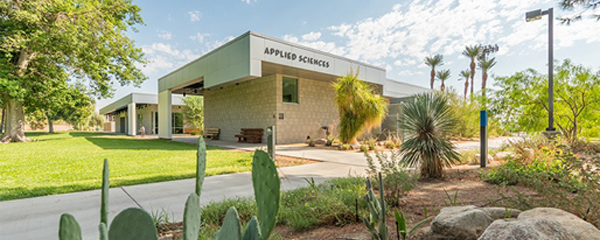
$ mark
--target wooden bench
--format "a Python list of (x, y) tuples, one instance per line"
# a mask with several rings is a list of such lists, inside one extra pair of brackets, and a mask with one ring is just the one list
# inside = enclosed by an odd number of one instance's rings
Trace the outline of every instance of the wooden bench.
[(245, 129), (247, 128), (242, 128), (241, 130), (241, 134), (237, 135), (234, 136), (238, 138), (238, 142), (255, 143), (262, 143), (262, 138), (264, 129), (256, 128), (251, 128)]
[(220, 129), (218, 128), (206, 128), (203, 135), (205, 139), (215, 140), (219, 140)]

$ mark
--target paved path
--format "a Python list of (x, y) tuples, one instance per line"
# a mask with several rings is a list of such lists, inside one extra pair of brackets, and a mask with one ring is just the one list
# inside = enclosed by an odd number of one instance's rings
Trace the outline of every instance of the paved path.
[[(97, 227), (99, 223), (100, 199), (100, 190), (89, 191), (33, 198), (0, 202), (0, 240), (58, 239), (58, 223), (61, 214), (67, 212), (73, 214), (81, 225), (85, 239), (98, 239)], [(294, 146), (277, 146), (277, 154), (319, 160), (323, 162), (298, 166), (279, 168), (280, 176), (284, 177), (282, 181), (282, 190), (289, 190), (308, 185), (303, 179), (313, 177), (318, 182), (322, 182), (330, 178), (352, 175), (363, 175), (366, 164), (364, 157), (361, 153), (336, 151)], [(194, 190), (194, 179), (183, 180), (137, 185), (110, 189), (110, 210), (109, 217), (113, 218), (118, 212), (130, 207), (136, 207), (138, 203), (149, 212), (153, 212), (165, 210), (178, 220), (182, 219), (184, 203), (187, 197)], [(203, 204), (235, 196), (248, 197), (253, 195), (250, 172), (207, 177), (204, 182), (201, 200)], [(211, 141), (209, 144), (225, 147), (253, 150), (263, 146), (251, 144), (243, 144), (221, 141)], [(473, 148), (473, 143), (459, 143), (459, 149), (468, 149)], [(186, 142), (196, 142), (193, 138), (183, 137), (174, 140)], [(490, 147), (494, 144), (499, 146), (502, 141), (490, 141)], [(476, 142), (474, 150), (479, 146)]]

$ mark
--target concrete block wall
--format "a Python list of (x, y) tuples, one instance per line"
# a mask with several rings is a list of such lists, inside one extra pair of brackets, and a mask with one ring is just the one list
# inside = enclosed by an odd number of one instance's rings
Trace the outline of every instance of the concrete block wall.
[(277, 74), (267, 76), (235, 84), (225, 86), (222, 88), (213, 88), (204, 91), (204, 113), (205, 117), (204, 124), (204, 128), (217, 128), (221, 129), (220, 140), (237, 141), (236, 135), (240, 133), (241, 128), (260, 128), (265, 129), (265, 133), (262, 140), (266, 143), (266, 127), (276, 125), (276, 113), (277, 95), (273, 94), (277, 91)]
[[(277, 120), (277, 144), (305, 142), (308, 135), (312, 139), (325, 138), (324, 132), (320, 126), (326, 126), (337, 125), (339, 118), (337, 108), (334, 101), (335, 94), (332, 81), (318, 80), (303, 78), (298, 78), (298, 104), (282, 103), (282, 80), (284, 75), (278, 75), (277, 80), (277, 106), (278, 118), (280, 113), (284, 114), (284, 119)], [(287, 77), (294, 77), (292, 76), (284, 76)]]

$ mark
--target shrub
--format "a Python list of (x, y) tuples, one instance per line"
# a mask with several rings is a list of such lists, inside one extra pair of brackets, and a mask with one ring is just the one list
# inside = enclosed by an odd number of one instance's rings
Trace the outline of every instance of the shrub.
[(306, 141), (308, 142), (307, 143), (309, 147), (315, 147), (316, 145), (316, 144), (315, 140), (311, 139), (310, 139)]
[[(334, 225), (341, 226), (353, 222), (355, 218), (355, 205), (360, 197), (366, 192), (363, 179), (351, 177), (345, 178), (332, 179), (320, 184), (315, 188), (301, 188), (286, 192), (282, 195), (281, 202), (281, 210), (278, 218), (280, 222), (295, 230), (305, 230), (324, 225)], [(359, 207), (363, 212), (367, 205), (362, 201), (358, 201)]]
[(385, 201), (391, 206), (399, 206), (399, 200), (415, 187), (418, 179), (418, 174), (412, 174), (400, 166), (399, 153), (392, 152), (388, 155), (377, 151), (376, 158), (380, 168), (376, 167), (373, 157), (369, 154), (365, 153), (366, 160), (368, 164), (367, 174), (375, 187), (379, 186), (378, 182), (377, 173), (381, 171), (383, 178), (383, 185), (386, 190), (385, 193)]
[(377, 138), (373, 137), (369, 138), (365, 141), (366, 146), (367, 145), (369, 149), (370, 150), (375, 150), (376, 148), (377, 142)]
[(351, 150), (352, 148), (350, 144), (342, 144), (339, 146), (339, 150)]
[(369, 146), (365, 145), (361, 145), (360, 147), (360, 151), (363, 152), (368, 152), (370, 150)]
[(600, 173), (597, 168), (600, 164), (600, 156), (584, 157), (571, 153), (568, 149), (549, 146), (544, 146), (534, 152), (533, 160), (525, 161), (518, 159), (509, 160), (497, 169), (493, 169), (487, 174), (483, 174), (483, 179), (487, 182), (498, 184), (522, 184), (538, 193), (539, 198), (531, 199), (521, 196), (517, 199), (507, 198), (516, 207), (523, 209), (538, 207), (549, 207), (560, 208), (573, 213), (588, 221), (596, 226), (600, 226), (600, 190)]

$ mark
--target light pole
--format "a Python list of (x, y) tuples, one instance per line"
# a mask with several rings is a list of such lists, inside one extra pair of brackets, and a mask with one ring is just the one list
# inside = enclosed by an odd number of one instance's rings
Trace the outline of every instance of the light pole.
[(554, 119), (553, 94), (554, 90), (553, 83), (553, 18), (553, 8), (548, 9), (543, 11), (540, 9), (532, 11), (526, 13), (526, 21), (528, 22), (537, 20), (541, 19), (543, 15), (548, 15), (548, 80), (549, 88), (548, 92), (549, 100), (549, 108), (548, 127), (545, 132), (550, 135), (554, 135), (558, 133), (554, 127)]

